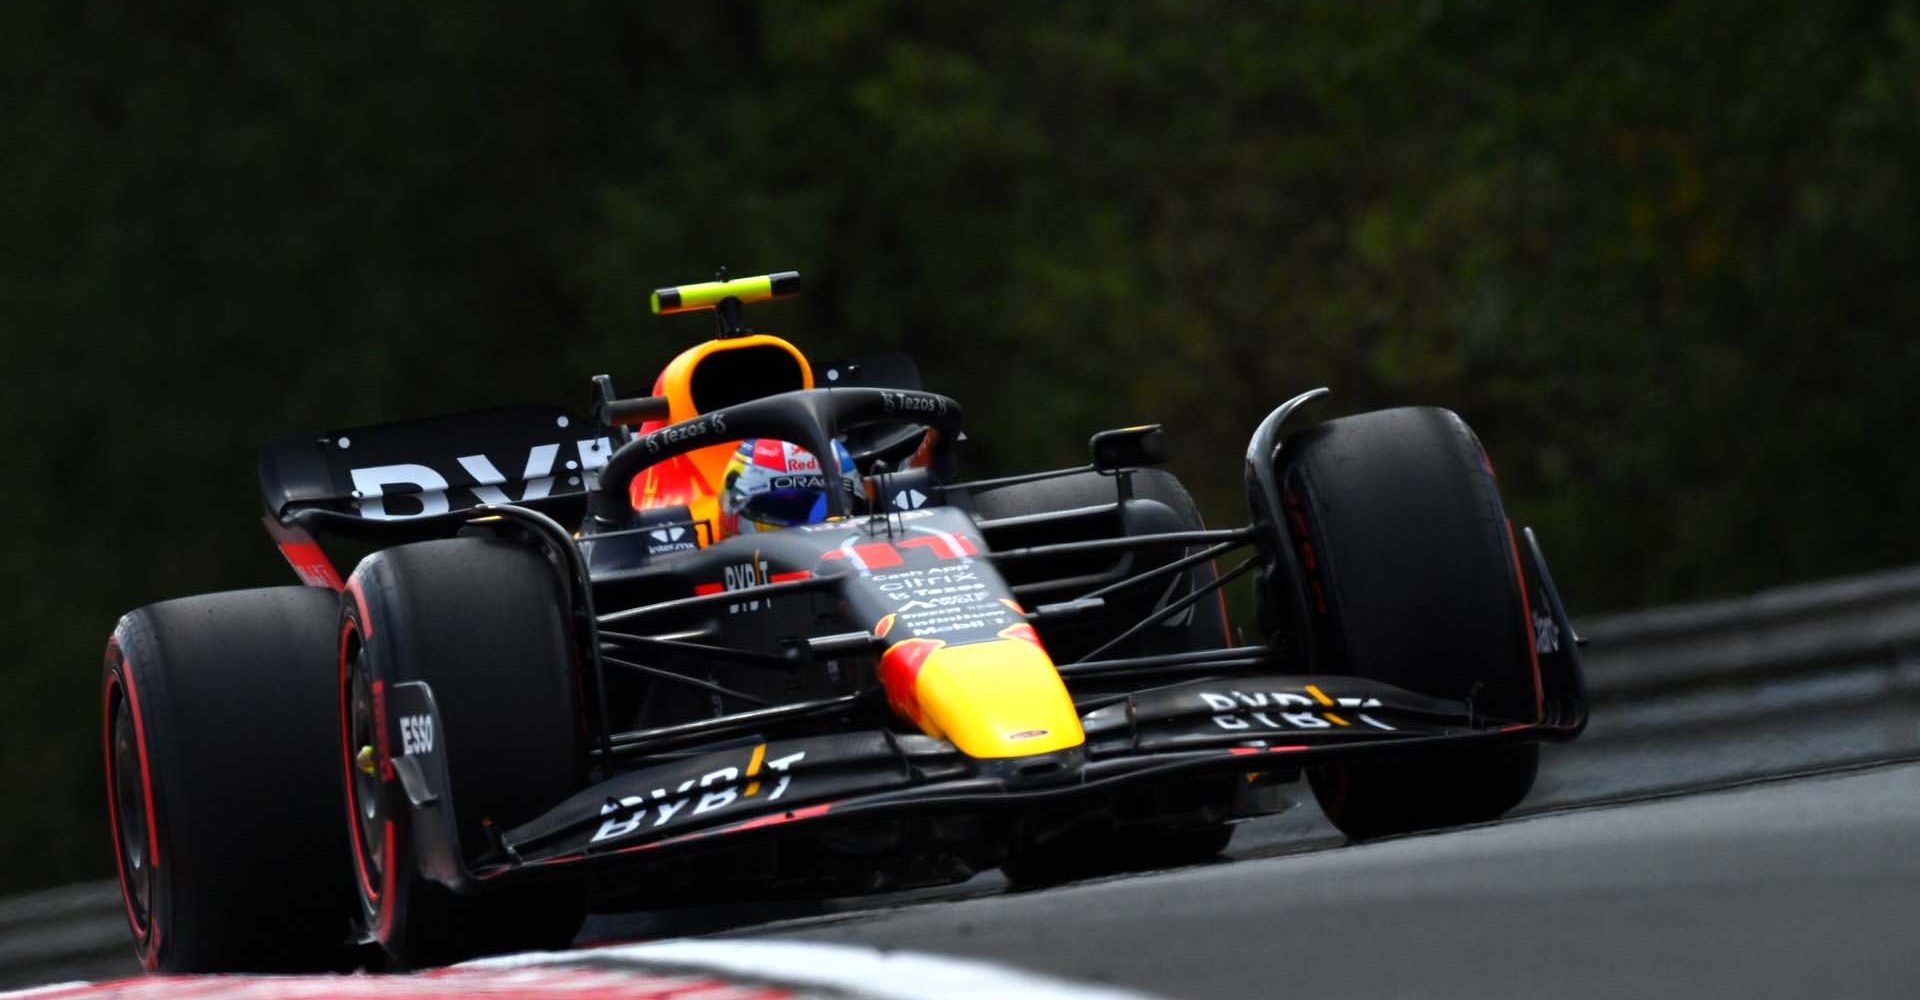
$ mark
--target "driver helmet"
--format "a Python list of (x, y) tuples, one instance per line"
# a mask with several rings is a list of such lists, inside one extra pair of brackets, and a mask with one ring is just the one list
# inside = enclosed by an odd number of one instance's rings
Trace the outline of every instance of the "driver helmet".
[[(824, 521), (828, 518), (827, 480), (814, 454), (796, 444), (768, 438), (742, 440), (724, 471), (720, 503), (721, 532), (724, 536), (770, 530)], [(851, 511), (859, 479), (850, 452), (837, 440), (832, 444)]]

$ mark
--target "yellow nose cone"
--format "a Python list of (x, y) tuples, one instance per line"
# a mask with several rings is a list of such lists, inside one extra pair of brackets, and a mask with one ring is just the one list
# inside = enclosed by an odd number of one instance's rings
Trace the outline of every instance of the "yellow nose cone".
[(1044, 753), (1081, 745), (1086, 740), (1071, 698), (1051, 659), (1037, 643), (1016, 637), (938, 648), (927, 655), (913, 683), (923, 730), (946, 737), (962, 752), (974, 758), (1008, 758)]

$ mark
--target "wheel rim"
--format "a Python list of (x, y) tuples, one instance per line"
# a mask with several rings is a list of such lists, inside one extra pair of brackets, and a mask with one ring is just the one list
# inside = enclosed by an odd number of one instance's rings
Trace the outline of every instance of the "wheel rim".
[(114, 815), (126, 902), (138, 933), (145, 935), (150, 923), (152, 872), (145, 808), (146, 791), (140, 766), (138, 735), (126, 699), (115, 692), (112, 729), (113, 747), (111, 758)]
[(371, 683), (360, 666), (358, 643), (347, 651), (347, 676), (345, 694), (348, 706), (347, 740), (345, 744), (348, 802), (352, 817), (356, 858), (363, 894), (370, 903), (377, 903), (386, 860), (384, 856), (384, 819), (382, 815), (379, 774), (377, 763), (377, 722)]

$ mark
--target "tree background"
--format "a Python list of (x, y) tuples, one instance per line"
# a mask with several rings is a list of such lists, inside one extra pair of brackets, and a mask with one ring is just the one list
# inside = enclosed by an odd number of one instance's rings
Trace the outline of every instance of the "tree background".
[(1495, 456), (1515, 519), (1540, 526), (1573, 606), (1584, 613), (1715, 595), (1920, 559), (1915, 423), (1920, 417), (1920, 133), (1920, 10), (1895, 2), (1227, 3), (1078, 0), (1042, 5), (862, 0), (751, 3), (535, 4), (28, 0), (0, 5), (0, 431), (5, 442), (0, 675), (0, 891), (108, 873), (97, 700), (100, 648), (118, 613), (143, 603), (208, 590), (293, 581), (258, 531), (253, 448), (273, 435), (526, 400), (580, 405), (593, 372), (641, 383), (706, 324), (645, 314), (652, 286), (794, 267), (810, 280), (806, 296), (753, 314), (818, 356), (903, 347), (975, 416), (975, 472), (1078, 461), (1093, 429), (1161, 419), (1211, 520), (1237, 518), (1244, 437), (1268, 407), (1305, 387), (1334, 386), (1327, 415), (1406, 403), (1449, 405), (1473, 423)]

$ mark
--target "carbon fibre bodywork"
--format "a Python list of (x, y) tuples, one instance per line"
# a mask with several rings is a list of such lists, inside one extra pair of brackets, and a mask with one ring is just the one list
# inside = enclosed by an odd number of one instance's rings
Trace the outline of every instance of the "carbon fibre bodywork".
[[(611, 871), (630, 884), (676, 884), (676, 895), (728, 892), (728, 876), (754, 870), (760, 880), (731, 890), (850, 891), (942, 881), (996, 863), (1014, 844), (1095, 814), (1135, 814), (1197, 780), (1291, 780), (1305, 767), (1334, 757), (1436, 746), (1572, 738), (1585, 723), (1574, 635), (1529, 532), (1528, 584), (1538, 595), (1543, 718), (1524, 720), (1481, 718), (1469, 702), (1438, 699), (1348, 675), (1283, 675), (1283, 660), (1268, 647), (1225, 647), (1170, 656), (1052, 664), (1073, 697), (1080, 738), (1067, 747), (1002, 758), (967, 755), (950, 740), (901, 728), (905, 713), (887, 686), (885, 651), (924, 641), (1035, 642), (1029, 622), (1096, 609), (1021, 606), (993, 564), (1033, 549), (994, 549), (991, 530), (952, 506), (900, 511), (655, 553), (640, 565), (589, 571), (594, 546), (526, 508), (485, 506), (445, 517), (482, 531), (516, 525), (576, 573), (592, 649), (644, 657), (659, 670), (707, 671), (775, 704), (753, 706), (709, 694), (711, 724), (664, 724), (622, 732), (603, 722), (596, 781), (530, 822), (495, 832), (489, 844), (460, 843), (453, 821), (443, 739), (422, 741), (418, 733), (447, 733), (426, 684), (401, 684), (388, 694), (385, 718), (396, 774), (407, 792), (421, 872), (461, 892), (578, 867)], [(1157, 523), (1158, 504), (1116, 499), (1115, 523)], [(737, 658), (730, 675), (711, 670), (722, 648)], [(930, 853), (946, 859), (932, 871), (912, 871)], [(634, 717), (615, 695), (606, 718)], [(698, 712), (697, 698), (670, 713)]]
[[(1326, 390), (1295, 395), (1258, 424), (1246, 449), (1247, 522), (1210, 530), (1188, 489), (1164, 469), (1169, 439), (1157, 424), (1093, 433), (1086, 465), (969, 481), (958, 475), (966, 418), (960, 402), (925, 390), (903, 354), (816, 366), (790, 342), (743, 327), (741, 304), (790, 294), (798, 277), (781, 273), (660, 290), (657, 309), (713, 309), (720, 335), (678, 353), (644, 396), (623, 398), (599, 375), (587, 414), (526, 405), (284, 438), (261, 450), (267, 531), (305, 585), (204, 595), (136, 610), (110, 645), (103, 686), (111, 821), (134, 938), (150, 968), (171, 972), (344, 967), (371, 944), (402, 968), (568, 943), (587, 912), (721, 901), (838, 896), (961, 881), (996, 867), (1017, 887), (1217, 856), (1239, 820), (1288, 807), (1277, 787), (1302, 779), (1338, 830), (1360, 840), (1499, 818), (1532, 788), (1541, 741), (1573, 739), (1587, 721), (1578, 642), (1535, 536), (1509, 521), (1486, 451), (1460, 416), (1434, 407), (1398, 407), (1301, 426), (1294, 416)], [(264, 933), (288, 886), (313, 907), (297, 950)], [(1236, 628), (1226, 589), (1245, 580), (1256, 612)], [(211, 739), (206, 719), (242, 719)], [(179, 712), (147, 714), (179, 690)]]
[[(1305, 606), (1293, 549), (1268, 470), (1289, 415), (1320, 393), (1303, 393), (1264, 421), (1249, 447), (1250, 526), (1197, 531), (1161, 502), (1136, 495), (1126, 464), (961, 484), (950, 475), (961, 410), (951, 399), (910, 389), (854, 388), (776, 393), (634, 436), (611, 424), (536, 408), (492, 412), (487, 428), (525, 463), (466, 453), (434, 422), (285, 440), (262, 456), (274, 537), (310, 584), (338, 578), (316, 535), (380, 546), (477, 531), (542, 548), (566, 585), (579, 656), (582, 725), (590, 732), (586, 787), (555, 789), (553, 808), (526, 823), (488, 830), (488, 843), (462, 842), (454, 821), (445, 742), (473, 736), (450, 732), (426, 683), (395, 684), (381, 707), (394, 778), (404, 787), (419, 872), (462, 893), (562, 870), (609, 870), (620, 885), (675, 886), (675, 898), (864, 890), (951, 880), (1001, 862), (1014, 848), (1100, 816), (1119, 824), (1215, 824), (1230, 820), (1248, 786), (1297, 778), (1303, 767), (1341, 757), (1449, 745), (1571, 739), (1586, 723), (1575, 635), (1530, 530), (1515, 557), (1531, 607), (1538, 718), (1486, 718), (1470, 701), (1438, 699), (1359, 677), (1308, 673), (1312, 651), (1286, 644), (1214, 645), (1141, 656), (1128, 643), (1246, 572), (1261, 571), (1276, 608)], [(903, 473), (875, 464), (861, 482), (872, 509), (789, 530), (719, 539), (684, 507), (632, 511), (628, 487), (651, 466), (743, 436), (769, 436), (823, 450), (849, 430), (881, 424), (930, 435), (931, 460)], [(971, 497), (982, 489), (1083, 471), (1110, 477), (1112, 502), (998, 521), (974, 515)], [(1108, 624), (1113, 637), (1058, 663), (1044, 638), (1053, 628)], [(1252, 546), (1256, 555), (1207, 587), (1167, 587), (1230, 549)], [(1138, 458), (1151, 450), (1127, 444), (1132, 428), (1106, 450)]]

